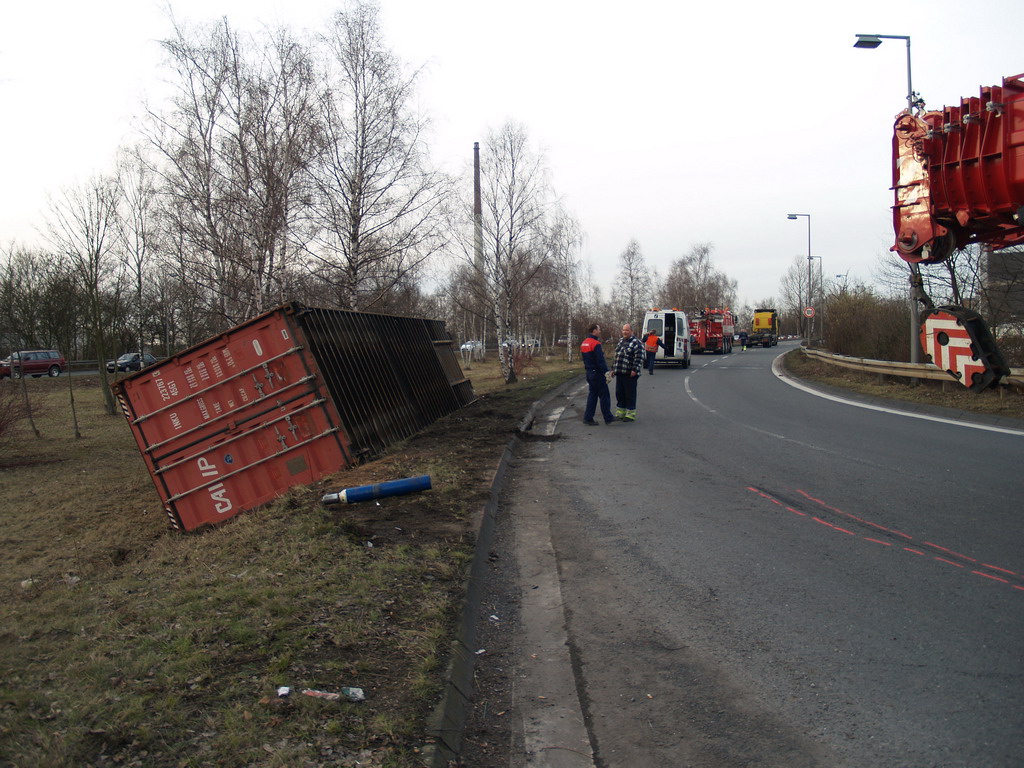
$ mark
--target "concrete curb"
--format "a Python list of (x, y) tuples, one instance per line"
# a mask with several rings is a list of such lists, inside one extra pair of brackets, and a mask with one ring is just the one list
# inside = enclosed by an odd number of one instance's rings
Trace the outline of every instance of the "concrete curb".
[(585, 375), (581, 374), (566, 381), (548, 392), (532, 404), (526, 415), (520, 423), (517, 432), (524, 433), (528, 432), (532, 429), (532, 425), (537, 413), (552, 400), (567, 391), (574, 388), (580, 381), (585, 379)]
[[(441, 700), (428, 719), (426, 732), (435, 742), (424, 747), (424, 764), (430, 768), (445, 768), (461, 754), (463, 732), (473, 691), (476, 626), (480, 611), (485, 572), (493, 539), (498, 503), (507, 481), (515, 444), (519, 438), (518, 434), (511, 438), (505, 448), (494, 475), (489, 498), (479, 516), (473, 556), (466, 584), (463, 606), (445, 675), (445, 681)], [(533, 403), (516, 430), (520, 434), (529, 432), (537, 413), (553, 399), (577, 385), (579, 377), (574, 377), (550, 391)]]

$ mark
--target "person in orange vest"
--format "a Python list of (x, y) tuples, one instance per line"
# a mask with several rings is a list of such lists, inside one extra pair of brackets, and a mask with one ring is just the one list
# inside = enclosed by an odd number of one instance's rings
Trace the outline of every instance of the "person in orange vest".
[(665, 350), (665, 345), (653, 330), (647, 333), (643, 340), (646, 353), (645, 367), (647, 368), (649, 374), (653, 376), (657, 350), (659, 346)]

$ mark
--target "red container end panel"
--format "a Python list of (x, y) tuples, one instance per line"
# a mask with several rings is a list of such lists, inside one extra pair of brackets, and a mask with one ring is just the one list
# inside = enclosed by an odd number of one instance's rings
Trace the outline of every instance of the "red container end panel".
[(893, 249), (907, 262), (935, 263), (944, 260), (954, 247), (961, 248), (971, 243), (986, 243), (997, 249), (1024, 241), (1024, 226), (1020, 216), (1024, 207), (1024, 74), (1005, 78), (1002, 85), (982, 88), (978, 97), (963, 98), (959, 106), (951, 106), (916, 117), (904, 111), (896, 119), (893, 147), (894, 230), (897, 239)]
[(311, 355), (303, 346), (287, 307), (273, 310), (185, 352), (119, 382), (113, 387), (174, 527), (186, 531), (217, 522), (270, 501), (294, 485), (311, 483), (352, 463), (347, 438), (339, 428), (340, 421)]

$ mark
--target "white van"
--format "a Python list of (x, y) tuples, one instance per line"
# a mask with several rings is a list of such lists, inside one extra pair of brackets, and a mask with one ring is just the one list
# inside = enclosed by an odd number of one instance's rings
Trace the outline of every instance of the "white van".
[(690, 366), (690, 331), (687, 316), (681, 309), (662, 310), (654, 307), (646, 313), (643, 325), (643, 331), (640, 335), (641, 342), (648, 332), (652, 331), (658, 335), (664, 345), (664, 349), (658, 348), (656, 354), (656, 363), (677, 363), (684, 369)]

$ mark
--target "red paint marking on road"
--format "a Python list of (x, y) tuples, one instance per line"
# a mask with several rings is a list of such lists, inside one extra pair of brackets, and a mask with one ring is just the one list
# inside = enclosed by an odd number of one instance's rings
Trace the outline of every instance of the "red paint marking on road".
[(822, 500), (812, 496), (802, 489), (797, 489), (797, 492), (809, 500), (814, 502), (836, 513), (846, 515), (846, 513), (829, 505)]
[(1016, 572), (996, 566), (984, 563), (982, 563), (982, 567), (988, 568), (1005, 573), (1014, 576), (1020, 576)]
[(852, 535), (857, 535), (852, 532), (848, 530), (839, 527), (817, 517), (813, 517), (812, 519), (824, 525), (840, 532), (846, 533)]
[(806, 498), (819, 504), (823, 506), (828, 506), (823, 500), (816, 498), (812, 496), (807, 492), (801, 489), (797, 489), (797, 492), (802, 495)]
[(804, 513), (787, 506), (782, 502), (770, 495), (752, 486), (748, 486), (747, 489), (768, 500), (775, 504), (799, 515), (806, 516), (806, 513)]
[[(908, 534), (888, 528), (846, 512), (830, 505), (801, 489), (796, 489), (799, 494), (827, 509), (845, 517), (910, 541), (914, 541), (913, 537)], [(810, 516), (812, 520), (830, 528), (857, 537), (855, 532), (842, 528), (823, 519), (786, 505), (772, 496), (752, 486), (748, 486), (747, 489), (795, 514), (806, 517)], [(962, 554), (931, 542), (923, 542), (922, 546), (927, 546), (973, 563), (979, 561)], [(971, 571), (972, 573), (1010, 586), (1024, 592), (1024, 586), (1015, 585), (1006, 579), (979, 571)], [(980, 562), (980, 566), (1005, 573), (1020, 578), (1016, 572)], [(966, 567), (962, 564), (939, 556), (931, 555), (936, 560), (961, 569)], [(925, 556), (929, 554), (921, 550), (904, 546), (903, 550), (916, 555)], [(893, 545), (889, 542), (865, 536), (864, 540), (887, 546)]]
[(913, 537), (864, 519), (853, 514), (832, 506), (801, 489), (796, 491), (809, 500), (817, 503), (827, 509), (848, 518), (864, 524), (869, 525), (883, 531), (897, 535), (909, 540), (913, 540)]
[(853, 514), (832, 506), (822, 500), (812, 496), (801, 489), (797, 489), (797, 492), (801, 494), (806, 498), (820, 505), (829, 510), (861, 523), (867, 523), (869, 522)]
[(923, 545), (929, 546), (957, 557), (976, 564), (977, 560), (949, 549), (927, 541)]
[(1008, 584), (1010, 583), (1008, 580), (992, 575), (979, 571), (972, 571), (972, 573), (992, 580)]

